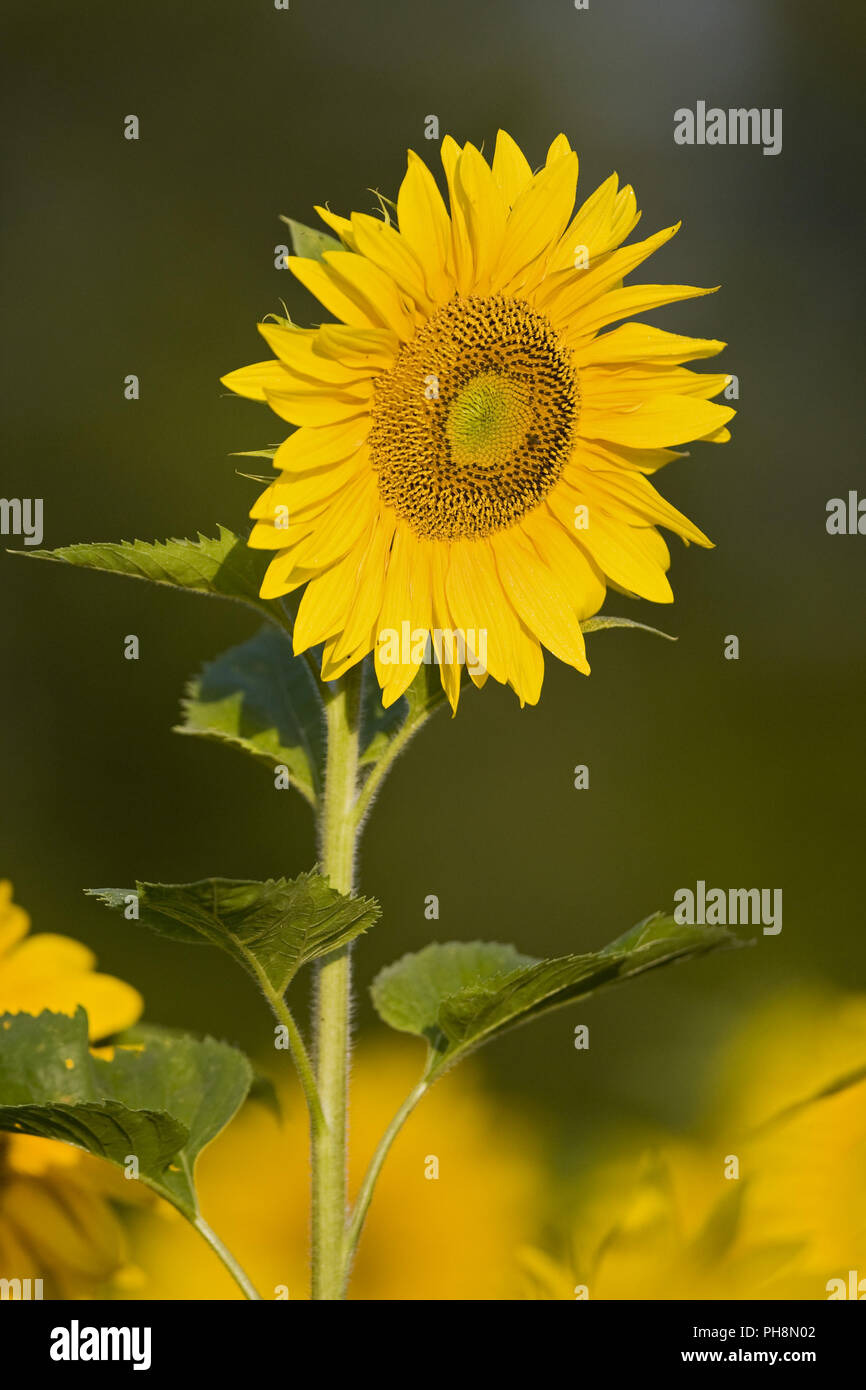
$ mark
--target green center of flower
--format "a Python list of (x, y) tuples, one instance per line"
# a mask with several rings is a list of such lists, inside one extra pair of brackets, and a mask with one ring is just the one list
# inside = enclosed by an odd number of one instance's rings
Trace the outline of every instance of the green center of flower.
[(459, 468), (475, 464), (483, 468), (494, 468), (515, 451), (525, 438), (532, 420), (530, 387), (488, 370), (478, 375), (459, 390), (448, 411), (445, 430), (452, 457)]
[(522, 300), (500, 296), (455, 297), (434, 314), (403, 347), (393, 369), (376, 381), (368, 443), (383, 502), (407, 521), (418, 538), (447, 540), (483, 538), (514, 524), (535, 508), (555, 485), (575, 445), (580, 404), (579, 387), (571, 355), (547, 319)]

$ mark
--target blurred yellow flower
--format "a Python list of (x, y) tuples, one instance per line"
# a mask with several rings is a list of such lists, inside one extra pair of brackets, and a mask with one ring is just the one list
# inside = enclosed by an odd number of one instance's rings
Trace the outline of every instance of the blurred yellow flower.
[[(535, 1209), (546, 1179), (536, 1143), (525, 1126), (480, 1088), (477, 1073), (468, 1066), (436, 1086), (412, 1116), (395, 1143), (377, 1187), (349, 1290), (349, 1298), (372, 1300), (500, 1299), (514, 1295), (514, 1248), (536, 1237)], [(203, 1154), (196, 1174), (203, 1213), (237, 1256), (265, 1298), (307, 1299), (309, 1220), (306, 1115), (296, 1086), (280, 1086), (283, 1125), (264, 1106), (252, 1102)], [(164, 1299), (219, 1299), (240, 1297), (239, 1291), (206, 1246), (165, 1203), (135, 1221), (134, 1262), (148, 1274), (136, 1296)], [(357, 1190), (365, 1164), (396, 1107), (417, 1079), (420, 1059), (400, 1045), (361, 1048), (354, 1062), (350, 1185)]]
[[(108, 1279), (123, 1269), (127, 1257), (124, 1231), (110, 1200), (129, 1201), (137, 1196), (114, 1168), (66, 1144), (29, 1136), (0, 1134), (0, 1278), (43, 1279), (45, 1296), (81, 1297), (98, 1292)], [(95, 971), (95, 957), (85, 946), (67, 937), (47, 933), (29, 937), (30, 917), (12, 898), (11, 883), (0, 880), (0, 1014), (49, 1010), (71, 1014), (79, 1004), (87, 1010), (92, 1042), (135, 1024), (144, 1007), (140, 996), (129, 984)]]
[(706, 1087), (706, 1117), (698, 1135), (689, 1142), (660, 1136), (600, 1164), (598, 1170), (583, 1179), (569, 1252), (556, 1259), (534, 1248), (520, 1254), (527, 1296), (548, 1299), (733, 1299), (756, 1298), (827, 1299), (830, 1279), (847, 1281), (850, 1269), (866, 1275), (866, 996), (794, 991), (759, 1008), (724, 1051), (715, 1076)]

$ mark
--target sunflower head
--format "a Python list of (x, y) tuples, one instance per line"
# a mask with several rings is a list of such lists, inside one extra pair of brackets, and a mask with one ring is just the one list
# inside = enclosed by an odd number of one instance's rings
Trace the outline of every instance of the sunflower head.
[(677, 231), (677, 225), (635, 244), (623, 245), (639, 220), (633, 191), (612, 175), (575, 210), (578, 160), (564, 135), (553, 141), (543, 167), (534, 172), (513, 139), (500, 130), (490, 164), (473, 144), (441, 143), (448, 204), (426, 164), (411, 151), (396, 205), (396, 222), (354, 212), (349, 219), (316, 209), (340, 241), (320, 258), (290, 257), (289, 268), (336, 321), (305, 330), (284, 319), (259, 326), (275, 358), (231, 373), (223, 383), (241, 395), (264, 401), (295, 430), (275, 452), (276, 480), (255, 504), (250, 546), (274, 551), (261, 594), (274, 599), (305, 585), (294, 632), (295, 652), (323, 643), (322, 678), (333, 680), (373, 651), (385, 706), (400, 698), (432, 650), (439, 654), (442, 684), (456, 709), (463, 664), (477, 685), (489, 676), (514, 688), (522, 704), (538, 701), (543, 675), (543, 649), (588, 674), (581, 622), (599, 610), (608, 586), (657, 602), (670, 602), (669, 554), (657, 525), (704, 546), (711, 542), (657, 493), (648, 478), (690, 440), (725, 441), (732, 410), (711, 401), (728, 383), (727, 375), (693, 373), (684, 364), (719, 352), (723, 342), (685, 337), (625, 319), (662, 305), (711, 292), (690, 286), (623, 285), (624, 278)]
[[(140, 1202), (140, 1184), (126, 1182), (110, 1166), (70, 1145), (32, 1135), (0, 1133), (0, 1279), (45, 1279), (49, 1296), (72, 1297), (92, 1296), (112, 1278), (126, 1271), (127, 1253), (125, 1235), (111, 1202)], [(74, 1012), (80, 1004), (87, 1010), (92, 1042), (134, 1025), (143, 1010), (141, 995), (125, 982), (95, 971), (95, 958), (84, 945), (68, 937), (47, 933), (29, 936), (30, 916), (13, 901), (11, 883), (0, 880), (0, 1013)]]

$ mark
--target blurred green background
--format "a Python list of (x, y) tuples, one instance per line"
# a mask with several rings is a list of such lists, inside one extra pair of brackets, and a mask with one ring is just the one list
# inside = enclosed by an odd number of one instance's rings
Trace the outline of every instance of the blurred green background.
[[(278, 213), (313, 222), (312, 204), (372, 211), (371, 187), (395, 194), (410, 146), (436, 160), (423, 120), (488, 149), (503, 124), (538, 165), (559, 130), (579, 149), (583, 198), (613, 169), (638, 192), (643, 235), (683, 217), (683, 232), (653, 260), (650, 279), (724, 286), (719, 295), (658, 313), (653, 322), (730, 342), (719, 365), (740, 377), (733, 443), (699, 447), (660, 476), (662, 491), (715, 539), (711, 553), (673, 543), (673, 609), (611, 597), (606, 606), (677, 633), (676, 646), (640, 634), (609, 632), (590, 638), (591, 679), (549, 662), (541, 705), (521, 712), (512, 694), (493, 685), (464, 697), (456, 721), (440, 713), (397, 766), (366, 829), (360, 883), (384, 905), (384, 920), (358, 951), (358, 1031), (378, 1030), (365, 990), (378, 967), (431, 938), (501, 938), (537, 954), (595, 949), (702, 877), (711, 885), (783, 888), (784, 930), (750, 950), (665, 971), (509, 1036), (483, 1055), (492, 1086), (550, 1134), (566, 1165), (600, 1132), (637, 1120), (688, 1123), (708, 1058), (751, 1002), (799, 978), (863, 986), (864, 538), (826, 535), (826, 500), (866, 484), (855, 446), (862, 417), (863, 330), (851, 290), (861, 269), (862, 4), (775, 0), (595, 0), (581, 13), (568, 0), (480, 5), (294, 0), (286, 13), (267, 0), (72, 6), (49, 2), (8, 7), (4, 266), (7, 343), (2, 381), (7, 429), (2, 494), (45, 499), (45, 545), (242, 529), (257, 486), (237, 476), (231, 451), (278, 442), (282, 425), (262, 407), (226, 396), (219, 375), (266, 355), (254, 325), (283, 299), (298, 322), (316, 321), (312, 300), (273, 260), (284, 233)], [(4, 555), (1, 864), (38, 929), (70, 932), (92, 944), (104, 967), (141, 987), (150, 1019), (215, 1033), (263, 1054), (273, 1029), (250, 984), (216, 954), (172, 946), (113, 918), (81, 894), (85, 886), (297, 873), (315, 857), (308, 808), (239, 754), (172, 734), (183, 684), (199, 665), (256, 628), (242, 609)], [(784, 108), (784, 151), (773, 159), (756, 147), (684, 148), (673, 144), (673, 112), (696, 103)], [(591, 1024), (589, 1053), (572, 1048), (575, 1023)], [(142, 126), (137, 144), (123, 139), (123, 117), (135, 112)], [(572, 789), (574, 764), (590, 765), (590, 791)], [(141, 660), (123, 660), (124, 634), (140, 635)], [(126, 374), (140, 375), (141, 400), (123, 400)], [(728, 633), (740, 636), (740, 661), (722, 659)], [(424, 898), (438, 894), (440, 922), (424, 920)]]

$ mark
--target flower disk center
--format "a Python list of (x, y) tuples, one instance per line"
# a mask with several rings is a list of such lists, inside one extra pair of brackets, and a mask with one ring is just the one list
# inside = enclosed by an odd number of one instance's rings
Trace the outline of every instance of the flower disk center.
[(460, 466), (465, 467), (476, 463), (485, 468), (493, 468), (520, 446), (527, 434), (532, 418), (529, 388), (493, 371), (480, 373), (459, 391), (448, 412), (445, 429), (453, 460)]
[(578, 383), (568, 352), (547, 319), (521, 300), (495, 296), (455, 298), (436, 312), (401, 351), (393, 370), (376, 382), (369, 445), (383, 501), (405, 519), (418, 537), (447, 540), (484, 537), (513, 524), (534, 509), (555, 484), (574, 446), (579, 409)]

